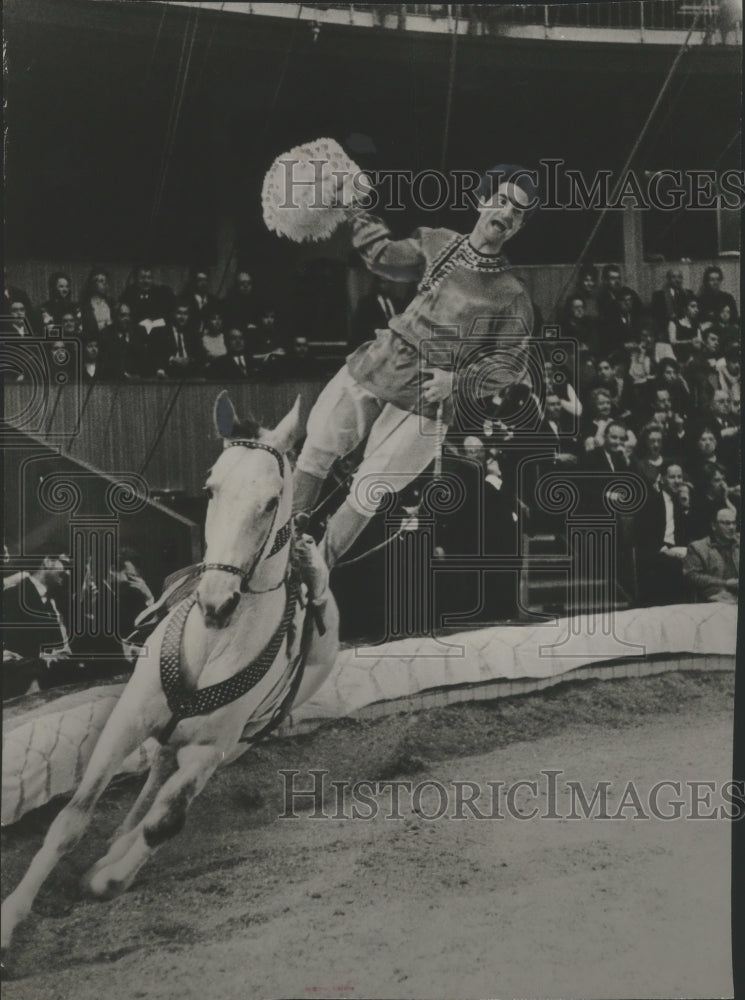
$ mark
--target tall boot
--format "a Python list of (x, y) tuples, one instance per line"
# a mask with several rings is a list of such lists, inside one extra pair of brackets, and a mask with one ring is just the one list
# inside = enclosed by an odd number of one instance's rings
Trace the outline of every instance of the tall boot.
[(296, 467), (294, 474), (293, 514), (301, 511), (310, 513), (316, 505), (326, 479), (304, 471)]
[(321, 543), (322, 552), (327, 566), (331, 569), (351, 546), (369, 522), (371, 516), (362, 514), (352, 508), (346, 499), (329, 520), (326, 531)]

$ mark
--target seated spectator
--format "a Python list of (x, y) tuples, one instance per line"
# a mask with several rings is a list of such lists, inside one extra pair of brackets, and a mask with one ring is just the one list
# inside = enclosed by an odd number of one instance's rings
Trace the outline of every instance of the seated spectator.
[(255, 294), (252, 275), (244, 269), (237, 272), (234, 285), (224, 299), (222, 309), (226, 328), (236, 328), (247, 332), (249, 325), (258, 326), (260, 315), (260, 305)]
[(625, 450), (628, 432), (626, 426), (614, 418), (607, 422), (602, 435), (602, 444), (586, 450), (582, 465), (587, 471), (612, 472), (624, 471), (629, 469), (629, 464)]
[(181, 293), (180, 298), (189, 304), (193, 324), (200, 332), (204, 332), (204, 325), (207, 318), (206, 311), (215, 309), (218, 304), (218, 298), (209, 291), (209, 273), (207, 268), (193, 268), (190, 272), (188, 280)]
[(716, 363), (716, 368), (718, 387), (727, 392), (732, 408), (739, 407), (741, 399), (741, 358), (739, 345), (731, 345), (725, 352), (724, 357)]
[(665, 434), (664, 429), (660, 424), (648, 423), (640, 431), (637, 451), (631, 464), (632, 469), (645, 479), (649, 488), (655, 487), (665, 464), (663, 449)]
[(129, 379), (143, 376), (149, 373), (148, 348), (148, 337), (143, 327), (133, 325), (130, 306), (122, 301), (114, 307), (112, 324), (101, 332), (99, 342), (101, 361), (113, 379)]
[(96, 333), (95, 335), (90, 335), (84, 340), (81, 377), (83, 384), (90, 384), (101, 381), (108, 377), (100, 358), (99, 342), (99, 338)]
[[(598, 308), (601, 325), (601, 336), (605, 337), (607, 332), (616, 328), (621, 314), (621, 297), (631, 297), (630, 317), (636, 322), (642, 314), (642, 304), (637, 293), (632, 289), (623, 284), (621, 268), (615, 264), (608, 264), (603, 268), (601, 286), (598, 298)], [(612, 345), (608, 347), (606, 342), (606, 349), (613, 349)]]
[(557, 367), (549, 360), (545, 360), (543, 365), (547, 393), (553, 393), (559, 398), (563, 410), (578, 419), (582, 414), (583, 409), (580, 401), (564, 370)]
[[(40, 687), (48, 687), (58, 665), (64, 662), (69, 652), (67, 629), (58, 604), (65, 592), (68, 570), (64, 559), (57, 556), (45, 556), (40, 558), (35, 569), (29, 572), (23, 571), (4, 580), (3, 585), (4, 654), (3, 671), (3, 697), (11, 697), (26, 693), (37, 682)], [(44, 647), (54, 648), (54, 655), (41, 655)]]
[(686, 303), (684, 312), (681, 318), (673, 320), (668, 324), (668, 337), (676, 358), (682, 365), (691, 358), (694, 348), (694, 343), (703, 344), (698, 300), (694, 297), (690, 297)]
[(598, 300), (600, 293), (597, 268), (592, 265), (585, 265), (580, 270), (577, 284), (568, 298), (565, 308), (569, 306), (572, 299), (578, 296), (582, 298), (584, 306), (584, 314), (595, 326), (599, 316)]
[(708, 467), (716, 466), (721, 464), (717, 451), (718, 447), (717, 437), (713, 429), (707, 425), (696, 429), (689, 442), (690, 456), (687, 465), (694, 486), (697, 490), (706, 486), (706, 471)]
[(217, 305), (212, 304), (205, 307), (202, 316), (201, 348), (208, 363), (217, 358), (224, 356), (226, 352), (224, 336), (223, 319), (221, 308)]
[(724, 389), (716, 389), (713, 394), (710, 406), (703, 413), (703, 422), (712, 429), (717, 437), (720, 445), (724, 441), (737, 438), (740, 431), (740, 419), (732, 413), (730, 397)]
[(587, 315), (585, 300), (582, 295), (576, 293), (568, 299), (562, 324), (561, 338), (575, 340), (578, 345), (578, 351), (580, 356), (587, 354), (596, 356), (600, 348), (598, 333), (596, 322)]
[(376, 276), (373, 290), (359, 300), (352, 316), (349, 349), (353, 350), (364, 342), (374, 339), (376, 330), (387, 328), (390, 319), (403, 311), (410, 295), (410, 284)]
[(634, 291), (628, 287), (622, 287), (618, 293), (616, 308), (611, 317), (605, 322), (602, 336), (606, 351), (615, 352), (629, 349), (639, 341), (641, 329), (641, 314), (638, 297)]
[(737, 324), (738, 314), (736, 303), (732, 295), (722, 290), (723, 273), (720, 267), (714, 265), (706, 268), (703, 275), (702, 286), (699, 296), (700, 316), (702, 321), (711, 322), (715, 321), (725, 305), (730, 306), (730, 321)]
[(655, 344), (655, 335), (648, 326), (640, 328), (639, 342), (629, 349), (629, 361), (628, 374), (634, 387), (637, 392), (653, 378), (653, 373), (656, 365)]
[(683, 567), (684, 576), (689, 582), (698, 600), (736, 604), (739, 585), (739, 537), (734, 514), (729, 509), (719, 509), (712, 520), (708, 537), (693, 541), (688, 548)]
[(298, 335), (293, 338), (281, 363), (281, 371), (283, 375), (295, 378), (317, 377), (326, 373), (326, 367), (313, 353), (307, 337)]
[(260, 310), (258, 327), (250, 323), (246, 332), (246, 346), (248, 355), (253, 359), (254, 367), (269, 374), (280, 372), (285, 355), (285, 335), (277, 320), (276, 311), (273, 306), (267, 305)]
[(155, 327), (149, 335), (148, 352), (151, 373), (160, 378), (186, 378), (199, 374), (204, 366), (201, 343), (190, 322), (190, 308), (187, 302), (179, 300), (175, 304), (170, 320), (166, 325)]
[(549, 390), (546, 395), (544, 417), (539, 429), (540, 435), (554, 439), (556, 450), (551, 464), (572, 465), (577, 463), (578, 455), (578, 443), (572, 435), (575, 429), (575, 421), (562, 405), (562, 401), (556, 393)]
[(685, 600), (685, 589), (682, 568), (688, 542), (685, 532), (687, 527), (679, 498), (679, 490), (683, 482), (682, 468), (676, 463), (667, 463), (660, 477), (659, 488), (650, 489), (646, 500), (635, 516), (634, 524), (638, 593), (640, 603), (644, 606), (680, 603)]
[(136, 267), (134, 271), (134, 281), (126, 287), (119, 300), (130, 307), (133, 322), (144, 326), (148, 334), (156, 327), (163, 327), (172, 314), (175, 298), (171, 289), (166, 286), (154, 284), (152, 267), (144, 264)]
[(684, 288), (684, 279), (683, 272), (678, 266), (667, 271), (665, 284), (661, 289), (653, 293), (651, 303), (652, 315), (660, 330), (667, 330), (670, 323), (683, 316), (686, 302), (693, 294), (691, 290)]
[(41, 308), (51, 315), (55, 322), (59, 324), (63, 312), (71, 310), (79, 318), (79, 309), (73, 298), (71, 279), (66, 273), (59, 271), (52, 274), (48, 281), (48, 298)]
[(713, 463), (704, 467), (699, 488), (694, 493), (692, 504), (691, 519), (693, 538), (703, 537), (708, 532), (708, 527), (717, 512), (722, 509), (730, 510), (738, 521), (740, 512), (740, 487), (730, 487), (727, 481), (726, 469), (720, 463)]
[(588, 405), (585, 411), (580, 430), (585, 452), (590, 451), (603, 445), (605, 429), (614, 417), (612, 400), (609, 391), (601, 386), (591, 391)]
[(627, 373), (625, 356), (620, 352), (599, 359), (596, 365), (596, 377), (592, 387), (604, 389), (610, 395), (613, 406), (613, 415), (619, 418), (629, 416), (634, 400), (633, 387)]
[(224, 355), (213, 359), (208, 365), (205, 371), (205, 377), (210, 380), (221, 382), (231, 382), (242, 381), (250, 377), (255, 371), (252, 360), (247, 354), (246, 350), (245, 335), (242, 329), (233, 326), (225, 332), (224, 339), (226, 351)]
[(29, 314), (25, 302), (19, 297), (14, 297), (9, 305), (10, 319), (5, 328), (11, 337), (28, 337), (33, 335)]
[(80, 303), (81, 320), (83, 333), (88, 334), (97, 334), (112, 324), (113, 310), (113, 302), (110, 292), (108, 272), (101, 268), (93, 268), (87, 278), (81, 294)]
[(648, 386), (648, 390), (653, 408), (658, 406), (661, 399), (658, 392), (666, 392), (670, 402), (670, 410), (685, 419), (691, 410), (691, 402), (690, 391), (687, 383), (680, 373), (680, 367), (675, 359), (669, 358), (664, 358), (657, 363), (655, 377)]
[(30, 318), (33, 309), (31, 300), (26, 292), (12, 285), (9, 280), (8, 271), (7, 267), (4, 267), (4, 289), (3, 293), (4, 305), (4, 312), (9, 312), (13, 302), (19, 302), (23, 304)]
[(733, 320), (732, 307), (726, 303), (720, 309), (717, 318), (709, 325), (704, 328), (716, 332), (719, 338), (721, 352), (726, 351), (730, 346), (734, 345), (739, 347), (741, 333), (739, 324)]

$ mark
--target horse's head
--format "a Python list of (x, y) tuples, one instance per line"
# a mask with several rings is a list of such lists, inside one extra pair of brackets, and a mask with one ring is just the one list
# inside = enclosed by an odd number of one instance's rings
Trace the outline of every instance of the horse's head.
[[(287, 557), (288, 532), (276, 536), (290, 521), (292, 502), (292, 473), (285, 455), (297, 436), (300, 398), (273, 431), (264, 429), (251, 419), (239, 420), (227, 394), (222, 392), (215, 403), (215, 425), (224, 445), (222, 452), (210, 471), (205, 486), (209, 496), (205, 528), (205, 567), (197, 591), (197, 600), (207, 627), (221, 628), (227, 625), (243, 591), (250, 589), (266, 589), (283, 578)], [(249, 581), (260, 581), (261, 585), (254, 585)]]

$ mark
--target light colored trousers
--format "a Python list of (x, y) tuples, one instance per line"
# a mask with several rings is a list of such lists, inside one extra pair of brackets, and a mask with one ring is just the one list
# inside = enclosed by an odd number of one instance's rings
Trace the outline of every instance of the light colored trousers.
[(324, 388), (313, 408), (308, 420), (306, 441), (297, 462), (297, 469), (325, 481), (336, 459), (349, 453), (367, 436), (363, 460), (352, 481), (347, 504), (367, 520), (375, 513), (384, 492), (397, 492), (418, 477), (435, 457), (437, 446), (436, 424), (434, 420), (402, 409), (382, 400), (356, 382), (345, 365)]

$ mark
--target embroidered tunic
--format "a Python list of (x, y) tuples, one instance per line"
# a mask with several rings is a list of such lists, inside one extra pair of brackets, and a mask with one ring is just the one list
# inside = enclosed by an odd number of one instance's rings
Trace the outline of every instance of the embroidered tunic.
[[(465, 396), (489, 396), (520, 380), (525, 373), (528, 340), (533, 332), (533, 308), (524, 286), (512, 273), (506, 257), (480, 253), (471, 246), (468, 237), (444, 228), (420, 228), (408, 239), (393, 241), (388, 227), (378, 218), (360, 209), (351, 216), (353, 243), (370, 270), (383, 277), (400, 281), (418, 281), (418, 293), (404, 312), (391, 318), (387, 329), (376, 331), (376, 340), (361, 345), (346, 360), (354, 380), (383, 400), (409, 411), (434, 418), (437, 406), (423, 401), (421, 393), (429, 378), (421, 370), (432, 366), (455, 372), (455, 394), (460, 402)], [(452, 399), (445, 403), (445, 422), (452, 418)]]

